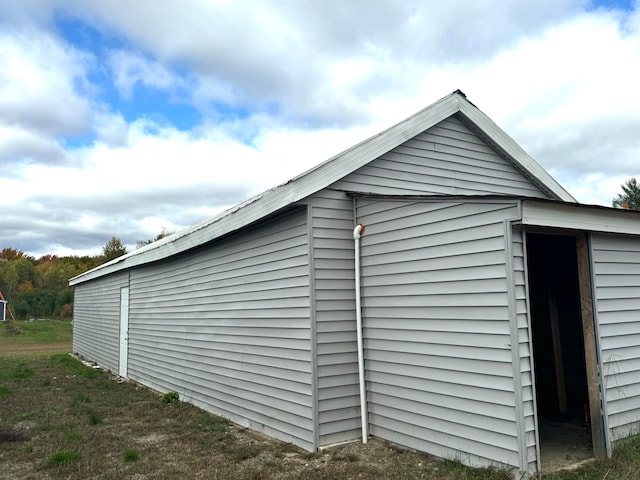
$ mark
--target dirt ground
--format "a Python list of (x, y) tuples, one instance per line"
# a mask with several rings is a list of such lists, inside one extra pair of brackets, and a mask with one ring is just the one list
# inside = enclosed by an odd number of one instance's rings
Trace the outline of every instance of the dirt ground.
[(586, 426), (567, 423), (541, 422), (540, 429), (541, 453), (541, 458), (542, 468), (544, 472), (551, 472), (556, 471), (579, 464), (589, 459), (593, 458), (593, 452), (590, 433)]

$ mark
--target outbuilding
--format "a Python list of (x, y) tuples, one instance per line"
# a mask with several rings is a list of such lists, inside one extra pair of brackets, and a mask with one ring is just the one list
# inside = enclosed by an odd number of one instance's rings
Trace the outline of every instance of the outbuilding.
[(407, 119), (293, 179), (192, 228), (181, 231), (71, 279), (75, 292), (73, 351), (111, 371), (162, 392), (179, 391), (182, 400), (308, 450), (372, 435), (404, 446), (476, 466), (495, 464), (530, 473), (541, 470), (549, 436), (558, 441), (553, 429), (585, 432), (589, 456), (610, 456), (616, 442), (637, 431), (640, 423), (640, 212), (580, 204), (459, 90)]

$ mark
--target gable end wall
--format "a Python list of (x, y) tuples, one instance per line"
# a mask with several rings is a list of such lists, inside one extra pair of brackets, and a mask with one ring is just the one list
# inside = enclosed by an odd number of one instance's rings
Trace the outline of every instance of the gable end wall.
[(508, 161), (456, 117), (452, 116), (406, 142), (332, 185), (330, 188), (347, 191), (394, 195), (410, 194), (417, 195), (484, 195), (488, 194), (548, 198), (546, 194), (535, 185)]

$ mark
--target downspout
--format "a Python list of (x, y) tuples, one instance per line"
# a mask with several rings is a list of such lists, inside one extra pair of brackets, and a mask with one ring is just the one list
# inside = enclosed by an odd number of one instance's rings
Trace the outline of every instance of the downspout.
[(355, 288), (356, 310), (357, 350), (358, 348), (358, 369), (360, 397), (361, 418), (362, 432), (362, 443), (366, 445), (368, 438), (368, 427), (364, 363), (363, 331), (362, 320), (360, 282), (360, 237), (364, 234), (365, 228), (363, 224), (358, 224), (354, 229), (353, 233), (355, 253)]

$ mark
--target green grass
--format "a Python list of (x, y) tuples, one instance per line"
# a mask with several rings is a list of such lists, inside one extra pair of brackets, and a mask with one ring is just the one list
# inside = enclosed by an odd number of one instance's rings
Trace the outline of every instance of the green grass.
[(66, 354), (55, 354), (50, 357), (52, 361), (66, 368), (71, 374), (81, 376), (88, 378), (97, 378), (99, 375), (99, 370), (97, 369), (91, 368), (84, 365), (74, 358)]
[(42, 343), (54, 343), (71, 342), (72, 334), (72, 327), (71, 322), (67, 321), (51, 320), (38, 320), (33, 322), (23, 321), (19, 321), (11, 322), (11, 325), (21, 333), (16, 335), (10, 334), (5, 324), (0, 329), (0, 345), (14, 345)]
[(58, 451), (48, 457), (45, 463), (48, 466), (54, 466), (64, 464), (71, 462), (76, 461), (81, 459), (81, 454), (77, 452), (73, 451)]
[(89, 424), (92, 425), (99, 425), (103, 422), (103, 418), (94, 412), (90, 412), (88, 418)]
[(34, 376), (34, 371), (30, 369), (23, 366), (17, 366), (15, 367), (6, 369), (4, 372), (0, 373), (0, 378), (15, 379), (17, 380), (30, 378), (30, 377)]
[(134, 450), (128, 450), (124, 453), (123, 457), (125, 462), (134, 462), (138, 460), (139, 460), (140, 456), (139, 452), (137, 450), (133, 449)]
[(165, 403), (178, 403), (179, 401), (179, 395), (176, 391), (172, 391), (167, 393), (162, 396), (162, 402)]
[(66, 435), (66, 440), (70, 442), (74, 442), (75, 441), (80, 440), (83, 438), (81, 434), (77, 432), (71, 432)]
[(3, 385), (0, 385), (0, 399), (2, 399), (7, 398), (12, 395), (13, 392), (12, 391), (10, 388)]

